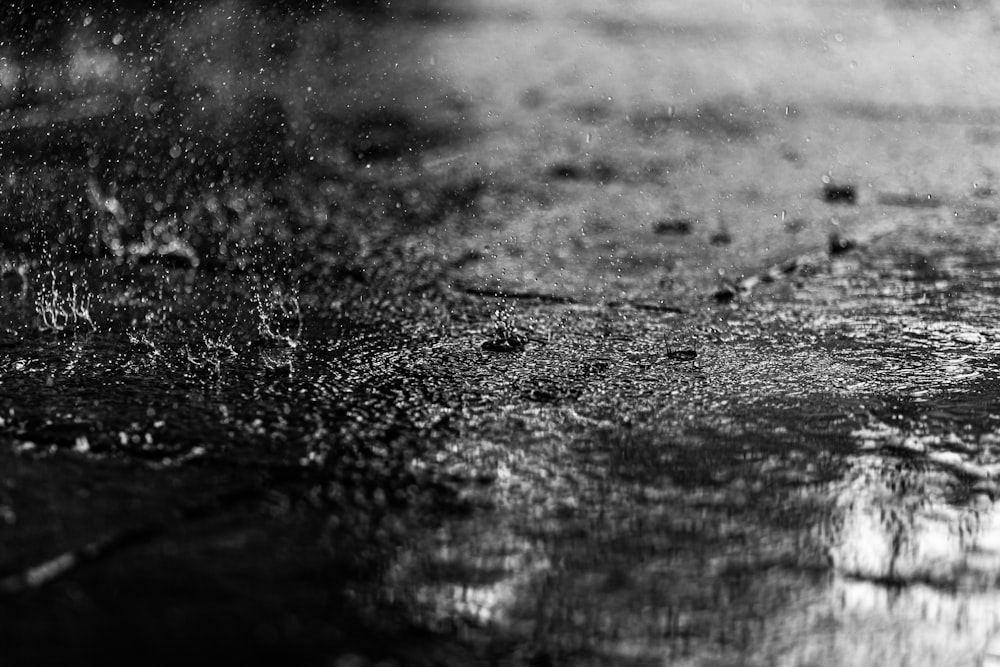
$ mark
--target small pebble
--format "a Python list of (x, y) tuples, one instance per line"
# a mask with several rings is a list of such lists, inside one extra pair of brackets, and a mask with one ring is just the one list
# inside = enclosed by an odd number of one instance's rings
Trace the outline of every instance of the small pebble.
[(856, 191), (854, 186), (849, 184), (845, 184), (825, 183), (823, 190), (823, 199), (829, 203), (856, 204)]
[(560, 163), (552, 166), (549, 170), (549, 175), (560, 178), (575, 180), (581, 179), (584, 175), (582, 169), (572, 164)]
[(519, 352), (524, 350), (525, 340), (518, 336), (498, 336), (486, 341), (482, 343), (481, 347), (484, 351), (495, 352)]
[(734, 300), (737, 296), (737, 291), (733, 288), (729, 286), (726, 286), (721, 288), (714, 293), (713, 298), (719, 303), (728, 303)]
[(857, 247), (856, 242), (851, 239), (843, 237), (837, 233), (830, 234), (828, 245), (828, 251), (831, 256), (841, 255), (854, 249)]
[(654, 233), (659, 234), (684, 235), (690, 234), (694, 226), (693, 220), (682, 218), (672, 218), (670, 219), (663, 219), (656, 222), (653, 228)]
[(728, 245), (732, 243), (732, 237), (728, 231), (722, 230), (716, 232), (710, 237), (709, 242), (713, 245)]

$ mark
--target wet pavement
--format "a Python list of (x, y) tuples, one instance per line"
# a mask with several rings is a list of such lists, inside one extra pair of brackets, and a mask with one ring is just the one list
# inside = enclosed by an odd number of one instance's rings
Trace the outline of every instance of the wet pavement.
[(209, 5), (147, 25), (162, 46), (130, 45), (139, 33), (81, 16), (68, 68), (46, 89), (26, 59), (3, 55), (0, 83), (12, 101), (0, 117), (4, 150), (0, 387), (0, 652), (4, 665), (141, 660), (149, 664), (458, 665), (1000, 665), (1000, 524), (995, 507), (1000, 451), (997, 399), (1000, 91), (992, 82), (999, 15), (988, 2), (963, 6), (901, 1), (872, 6), (720, 2), (681, 8), (650, 2), (510, 3), (331, 7), (305, 15), (255, 12), (240, 4)]

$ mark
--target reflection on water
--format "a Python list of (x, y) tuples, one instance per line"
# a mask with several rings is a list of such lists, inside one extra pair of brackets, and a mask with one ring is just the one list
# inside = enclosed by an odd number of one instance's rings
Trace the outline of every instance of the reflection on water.
[[(549, 477), (538, 472), (556, 468), (536, 452), (510, 464), (497, 463), (501, 488), (521, 488), (521, 499), (506, 493), (498, 517), (491, 512), (447, 527), (401, 553), (386, 580), (393, 597), (403, 595), (419, 617), (433, 627), (459, 627), (459, 634), (474, 644), (498, 633), (588, 665), (623, 660), (668, 660), (670, 664), (741, 664), (908, 665), (969, 664), (1000, 630), (1000, 599), (994, 585), (1000, 572), (1000, 516), (991, 498), (991, 486), (968, 494), (951, 466), (935, 467), (934, 457), (914, 461), (868, 455), (856, 459), (840, 478), (797, 489), (788, 485), (796, 477), (774, 473), (789, 463), (780, 457), (742, 468), (740, 477), (713, 489), (678, 488), (663, 477), (650, 485), (608, 483), (567, 466), (572, 459), (560, 455), (558, 472)], [(462, 443), (478, 454), (488, 448)], [(856, 436), (871, 439), (871, 428)]]
[(852, 658), (869, 660), (883, 652), (887, 664), (904, 664), (903, 656), (920, 656), (916, 664), (972, 664), (1000, 629), (996, 584), (1000, 568), (1000, 520), (990, 487), (968, 495), (963, 488), (963, 479), (952, 474), (950, 467), (935, 467), (933, 459), (908, 465), (873, 457), (859, 460), (857, 472), (839, 492), (836, 500), (841, 528), (831, 551), (838, 578), (830, 593), (842, 606), (838, 616), (849, 622), (843, 635), (852, 641), (838, 641), (844, 664), (851, 664)]
[[(834, 270), (815, 277), (790, 311), (781, 300), (761, 302), (716, 321), (697, 338), (698, 360), (689, 368), (672, 367), (648, 342), (670, 336), (670, 320), (638, 317), (604, 322), (602, 339), (587, 343), (605, 366), (575, 397), (541, 405), (512, 401), (504, 414), (467, 413), (469, 436), (458, 435), (448, 447), (447, 465), (495, 478), (494, 484), (477, 492), (477, 514), (451, 523), (400, 553), (386, 582), (387, 593), (434, 627), (454, 627), (464, 640), (485, 650), (500, 636), (518, 646), (520, 659), (591, 664), (913, 665), (976, 664), (1000, 629), (1000, 513), (995, 503), (1000, 435), (995, 400), (996, 314), (975, 305), (988, 285), (958, 280), (949, 301), (918, 294), (912, 301), (884, 298), (885, 252), (875, 272), (865, 265), (845, 277)], [(580, 352), (576, 342), (567, 348), (542, 347), (514, 359), (505, 367), (514, 386), (545, 371), (553, 383), (569, 372), (564, 355)], [(537, 307), (532, 320), (540, 326), (558, 319), (558, 307)], [(905, 252), (893, 267), (905, 270)]]
[(976, 665), (991, 637), (1000, 631), (1000, 616), (997, 612), (998, 597), (994, 591), (947, 593), (922, 584), (912, 584), (902, 588), (889, 588), (862, 581), (839, 578), (834, 579), (822, 597), (803, 608), (797, 609), (791, 621), (783, 627), (778, 623), (780, 638), (772, 641), (784, 650), (774, 651), (762, 664), (823, 665), (881, 664), (886, 665), (928, 665), (959, 664)]
[(993, 586), (1000, 568), (998, 521), (988, 487), (968, 493), (950, 487), (957, 482), (950, 465), (936, 466), (937, 457), (929, 456), (923, 462), (908, 466), (897, 461), (884, 461), (874, 456), (859, 463), (860, 471), (851, 476), (837, 499), (838, 521), (842, 523), (836, 543), (830, 547), (833, 563), (837, 570), (848, 576), (897, 586), (920, 581), (947, 590), (972, 590)]

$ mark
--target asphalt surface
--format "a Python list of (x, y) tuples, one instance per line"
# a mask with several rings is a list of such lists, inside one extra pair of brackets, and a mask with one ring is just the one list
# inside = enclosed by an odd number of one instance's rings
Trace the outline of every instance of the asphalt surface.
[[(651, 2), (459, 3), (386, 8), (376, 3), (296, 15), (223, 3), (141, 24), (146, 31), (80, 18), (53, 87), (4, 92), (3, 306), (0, 465), (0, 657), (5, 665), (97, 662), (353, 664), (988, 665), (1000, 655), (997, 396), (1000, 90), (993, 82), (1000, 16), (988, 2), (956, 6), (903, 0), (878, 4), (705, 3), (683, 7)], [(54, 66), (7, 55), (0, 80), (35, 81)]]

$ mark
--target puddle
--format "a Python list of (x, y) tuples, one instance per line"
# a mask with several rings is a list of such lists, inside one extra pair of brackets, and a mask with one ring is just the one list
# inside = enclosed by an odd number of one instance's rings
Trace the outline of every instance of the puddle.
[[(972, 664), (995, 652), (1000, 526), (996, 505), (1000, 443), (997, 233), (989, 226), (998, 164), (990, 143), (997, 91), (982, 82), (997, 60), (989, 6), (939, 12), (935, 3), (886, 3), (878, 9), (707, 5), (595, 2), (425, 4), (392, 17), (387, 4), (285, 17), (254, 33), (260, 13), (231, 3), (198, 10), (207, 21), (172, 25), (170, 46), (142, 77), (121, 42), (75, 49), (77, 84), (101, 93), (64, 108), (47, 92), (0, 116), (1, 138), (13, 157), (3, 180), (0, 313), (0, 589), (0, 624), (11, 631), (13, 661), (157, 656), (173, 665), (209, 643), (232, 656), (309, 664), (436, 664), (909, 665)], [(30, 67), (0, 54), (0, 102), (12, 105)], [(177, 89), (122, 108), (105, 91), (150, 90), (145, 75)], [(200, 49), (227, 66), (184, 68), (186, 50)]]

